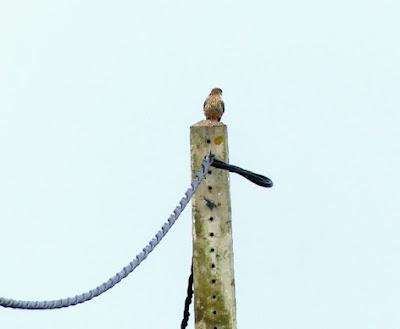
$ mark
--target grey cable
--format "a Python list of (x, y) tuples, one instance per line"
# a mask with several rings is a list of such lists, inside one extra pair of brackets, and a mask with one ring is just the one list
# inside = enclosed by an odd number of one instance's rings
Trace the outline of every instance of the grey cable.
[(190, 201), (193, 195), (201, 182), (205, 177), (209, 168), (214, 160), (214, 157), (208, 156), (202, 161), (202, 167), (197, 173), (191, 184), (190, 188), (186, 191), (185, 196), (180, 200), (179, 204), (162, 227), (155, 236), (131, 262), (107, 281), (93, 289), (85, 293), (71, 297), (62, 299), (46, 301), (26, 301), (0, 297), (0, 306), (17, 309), (41, 310), (48, 309), (57, 309), (71, 306), (86, 302), (102, 294), (113, 287), (137, 268), (141, 263), (153, 250), (165, 236), (169, 230), (174, 224), (184, 209)]

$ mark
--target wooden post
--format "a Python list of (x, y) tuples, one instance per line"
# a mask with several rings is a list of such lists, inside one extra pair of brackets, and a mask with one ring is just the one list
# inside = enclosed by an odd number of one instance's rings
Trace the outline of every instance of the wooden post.
[[(230, 194), (229, 185), (229, 172), (211, 167), (206, 179), (202, 182), (192, 200), (193, 234), (193, 264), (194, 286), (195, 329), (236, 329), (236, 315), (235, 286), (233, 264), (233, 253)], [(204, 120), (192, 126), (190, 130), (191, 144), (191, 157), (192, 175), (200, 169), (202, 159), (211, 152), (219, 159), (228, 162), (228, 151), (227, 126), (221, 123)]]

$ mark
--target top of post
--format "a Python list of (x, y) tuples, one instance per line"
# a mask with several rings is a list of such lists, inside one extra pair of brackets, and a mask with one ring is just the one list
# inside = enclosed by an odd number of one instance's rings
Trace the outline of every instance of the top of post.
[(193, 127), (197, 126), (210, 127), (223, 126), (227, 126), (224, 123), (216, 121), (209, 120), (205, 119), (207, 120), (202, 120), (194, 124)]
[(205, 100), (203, 106), (203, 110), (206, 120), (202, 120), (196, 123), (194, 126), (204, 126), (208, 127), (221, 126), (226, 126), (220, 121), (222, 116), (225, 110), (225, 106), (222, 97), (222, 89), (217, 87), (218, 88), (213, 88)]

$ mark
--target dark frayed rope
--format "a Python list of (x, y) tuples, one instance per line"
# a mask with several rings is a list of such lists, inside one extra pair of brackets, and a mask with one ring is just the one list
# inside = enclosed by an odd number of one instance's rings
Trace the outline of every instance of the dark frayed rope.
[(86, 293), (63, 299), (44, 301), (32, 301), (16, 300), (8, 298), (4, 298), (0, 297), (0, 306), (18, 309), (40, 310), (47, 309), (59, 309), (86, 302), (102, 294), (113, 287), (137, 268), (141, 263), (153, 250), (165, 236), (176, 221), (190, 200), (207, 173), (213, 159), (212, 157), (206, 157), (202, 163), (202, 167), (197, 173), (191, 184), (191, 187), (186, 191), (185, 196), (181, 200), (179, 205), (175, 209), (161, 229), (142, 251), (126, 266), (107, 281)]
[(187, 292), (187, 296), (185, 300), (184, 311), (183, 315), (183, 319), (181, 323), (181, 329), (185, 329), (187, 327), (189, 318), (190, 317), (189, 308), (192, 301), (193, 293), (193, 262), (191, 266), (191, 272), (188, 281)]

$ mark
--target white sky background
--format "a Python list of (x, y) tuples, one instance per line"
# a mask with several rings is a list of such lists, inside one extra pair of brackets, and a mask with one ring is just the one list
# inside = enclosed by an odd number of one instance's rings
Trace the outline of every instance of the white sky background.
[[(177, 204), (190, 180), (189, 126), (202, 118), (202, 103), (212, 86), (223, 88), (227, 111), (222, 120), (229, 126), (230, 162), (271, 177), (276, 185), (270, 190), (262, 189), (237, 176), (231, 175), (238, 328), (305, 329), (400, 329), (400, 224), (399, 219), (400, 149), (399, 144), (400, 2), (383, 0), (299, 1), (87, 1), (0, 1), (0, 283), (0, 296), (22, 299), (52, 299), (74, 295), (91, 289), (125, 266), (153, 236)], [(0, 329), (179, 328), (191, 258), (191, 212), (189, 207), (161, 245), (135, 272), (109, 292), (85, 304), (57, 311), (18, 311), (0, 308)]]

